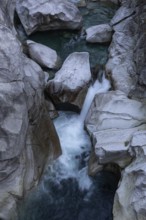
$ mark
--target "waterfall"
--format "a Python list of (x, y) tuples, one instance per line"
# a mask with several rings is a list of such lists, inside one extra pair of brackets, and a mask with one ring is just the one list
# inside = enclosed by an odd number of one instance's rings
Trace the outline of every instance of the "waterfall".
[(84, 122), (85, 119), (89, 109), (94, 98), (95, 94), (97, 94), (105, 92), (109, 90), (110, 86), (110, 82), (106, 79), (104, 73), (103, 75), (101, 84), (97, 79), (94, 84), (89, 87), (84, 103), (82, 109), (80, 116), (80, 121), (83, 122)]
[[(62, 155), (55, 161), (53, 165), (50, 166), (48, 172), (53, 174), (48, 176), (44, 178), (52, 178), (59, 183), (61, 181), (65, 179), (72, 178), (77, 179), (80, 189), (89, 189), (93, 183), (87, 173), (87, 160), (88, 162), (91, 147), (91, 143), (89, 137), (84, 129), (84, 120), (92, 102), (94, 98), (95, 94), (100, 93), (107, 91), (110, 87), (110, 83), (103, 75), (101, 84), (97, 79), (94, 84), (95, 85), (91, 85), (87, 93), (81, 114), (79, 115), (75, 113), (69, 112), (60, 112), (60, 116), (54, 120), (54, 124), (56, 128), (57, 132), (59, 136), (62, 149)], [(46, 180), (48, 179), (43, 180), (43, 189)]]

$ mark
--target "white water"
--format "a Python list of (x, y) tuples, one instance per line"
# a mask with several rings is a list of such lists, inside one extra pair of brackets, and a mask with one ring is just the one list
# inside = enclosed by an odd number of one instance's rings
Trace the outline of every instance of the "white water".
[(89, 109), (95, 94), (107, 91), (111, 87), (108, 81), (104, 76), (101, 84), (98, 80), (89, 88), (83, 107), (83, 109), (80, 115), (70, 112), (60, 112), (60, 116), (54, 120), (54, 124), (56, 128), (57, 132), (59, 136), (62, 149), (62, 154), (54, 163), (52, 167), (52, 165), (48, 168), (48, 172), (52, 173), (52, 175), (45, 175), (44, 179), (52, 178), (59, 183), (63, 179), (74, 178), (78, 181), (80, 189), (85, 190), (83, 189), (88, 189), (92, 186), (92, 182), (90, 178), (87, 173), (87, 162), (89, 158), (89, 154), (91, 147), (91, 143), (89, 137), (84, 129), (84, 120)]
[(91, 85), (90, 88), (89, 88), (84, 102), (80, 116), (80, 119), (83, 123), (84, 121), (86, 116), (93, 100), (96, 93), (97, 94), (102, 93), (108, 91), (110, 87), (110, 82), (106, 79), (104, 75), (103, 75), (101, 84), (97, 79), (92, 87)]

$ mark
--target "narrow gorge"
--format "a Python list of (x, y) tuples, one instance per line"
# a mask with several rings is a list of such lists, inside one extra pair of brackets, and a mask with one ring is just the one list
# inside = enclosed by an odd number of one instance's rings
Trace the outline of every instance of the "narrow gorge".
[(146, 141), (146, 65), (146, 2), (142, 0), (42, 0), (1, 0), (0, 5), (0, 148), (0, 220), (146, 220), (146, 215)]

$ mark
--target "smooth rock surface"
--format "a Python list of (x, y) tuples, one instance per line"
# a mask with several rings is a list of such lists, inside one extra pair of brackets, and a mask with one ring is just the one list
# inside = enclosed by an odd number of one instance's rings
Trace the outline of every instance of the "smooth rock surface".
[(98, 163), (102, 165), (110, 163), (114, 163), (123, 168), (127, 166), (131, 161), (133, 157), (129, 152), (129, 148), (131, 139), (134, 133), (137, 131), (146, 129), (146, 104), (139, 102), (135, 100), (128, 99), (124, 93), (120, 91), (112, 91), (96, 95), (93, 101), (86, 118), (85, 124), (88, 131), (93, 140), (94, 150)]
[(137, 82), (136, 67), (134, 60), (134, 52), (137, 39), (137, 35), (136, 34), (138, 25), (135, 21), (135, 15), (128, 17), (127, 16), (135, 10), (131, 9), (126, 9), (126, 7), (123, 7), (121, 17), (118, 16), (119, 12), (114, 16), (112, 20), (114, 24), (113, 28), (115, 32), (112, 39), (112, 42), (109, 49), (109, 59), (106, 65), (106, 73), (110, 75), (113, 81), (114, 90), (115, 89), (120, 90), (124, 92), (128, 95), (132, 89), (134, 89)]
[(29, 55), (31, 58), (33, 60), (39, 64), (40, 66), (45, 67), (52, 69), (58, 69), (60, 67), (61, 61), (56, 52), (56, 51), (46, 46), (35, 42), (30, 40), (27, 40), (26, 42), (28, 49)]
[(54, 79), (49, 81), (47, 85), (46, 86), (46, 90), (45, 90), (48, 95), (54, 103), (56, 105), (64, 103), (65, 104), (71, 104), (77, 106), (79, 109), (82, 106), (88, 86), (89, 83), (91, 79), (90, 65), (89, 62), (89, 54), (86, 52), (74, 52), (68, 56), (64, 62), (62, 67), (56, 74)]
[(109, 92), (96, 95), (89, 111), (86, 120), (87, 128), (89, 132), (94, 132), (99, 130), (103, 130), (115, 128), (120, 129), (124, 129), (136, 127), (146, 122), (146, 104), (140, 102), (135, 100), (128, 99), (124, 93), (120, 91), (111, 91)]
[(116, 11), (116, 13), (114, 17), (113, 17), (110, 23), (112, 26), (117, 24), (123, 20), (127, 19), (129, 17), (133, 14), (134, 14), (135, 10), (134, 8), (129, 8), (122, 6)]
[(106, 43), (111, 41), (112, 37), (112, 27), (108, 24), (100, 24), (102, 25), (98, 25), (90, 27), (87, 29), (86, 30), (86, 35), (87, 33), (86, 40), (87, 42), (94, 43)]
[(41, 31), (59, 29), (77, 29), (81, 28), (82, 20), (82, 18), (79, 11), (76, 6), (72, 3), (65, 0), (52, 0), (48, 1), (42, 0), (34, 1), (36, 0), (18, 0), (16, 4), (16, 9), (19, 17), (25, 30), (28, 35), (36, 31)]
[(134, 134), (131, 143), (131, 149), (132, 155), (135, 155), (135, 158), (131, 164), (123, 171), (121, 183), (120, 182), (119, 188), (116, 193), (114, 204), (113, 215), (114, 213), (114, 219), (129, 220), (131, 219), (136, 220), (145, 220), (146, 212), (146, 208), (145, 210), (146, 204), (146, 141), (146, 131), (139, 131)]
[[(11, 22), (7, 28), (7, 23), (3, 23), (4, 19), (0, 22), (0, 40), (1, 44), (0, 49), (0, 122), (0, 218), (7, 220), (16, 220), (17, 216), (17, 202), (19, 198), (21, 199), (30, 189), (36, 185), (42, 174), (45, 166), (48, 161), (48, 159), (55, 158), (61, 153), (59, 140), (51, 120), (46, 112), (43, 92), (44, 86), (44, 74), (40, 66), (30, 59), (25, 56), (22, 52), (21, 45), (11, 28)], [(5, 12), (8, 10), (3, 10), (6, 17)], [(8, 1), (6, 4), (8, 8)]]

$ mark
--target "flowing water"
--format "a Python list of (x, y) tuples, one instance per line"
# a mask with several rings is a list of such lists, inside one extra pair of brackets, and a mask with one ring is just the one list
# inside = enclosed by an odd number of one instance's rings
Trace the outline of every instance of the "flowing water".
[(96, 81), (93, 86), (90, 87), (86, 98), (84, 106), (80, 115), (70, 112), (60, 112), (60, 116), (54, 120), (54, 123), (59, 136), (62, 148), (62, 155), (48, 167), (38, 187), (33, 191), (22, 205), (20, 211), (19, 220), (112, 220), (112, 210), (114, 194), (117, 187), (118, 179), (113, 173), (103, 171), (99, 173), (94, 177), (89, 177), (88, 172), (87, 165), (91, 148), (91, 143), (89, 137), (84, 129), (84, 120), (93, 98), (95, 94), (107, 91), (110, 87), (109, 82), (103, 77), (102, 83)]
[[(98, 173), (93, 177), (88, 177), (88, 161), (91, 149), (91, 141), (84, 129), (84, 120), (95, 94), (107, 91), (110, 87), (109, 82), (103, 77), (102, 82), (96, 81), (89, 89), (80, 115), (72, 112), (59, 112), (60, 116), (53, 121), (60, 139), (62, 150), (62, 155), (51, 164), (47, 168), (38, 187), (31, 192), (25, 199), (19, 207), (19, 216), (18, 220), (112, 220), (112, 210), (114, 195), (119, 179), (114, 173), (103, 171)], [(106, 62), (108, 45), (90, 44), (86, 44), (84, 34), (79, 32), (63, 31), (36, 33), (30, 37), (36, 41), (47, 45), (57, 50), (58, 53), (63, 60), (72, 52), (77, 51), (88, 51), (90, 54), (91, 67), (98, 63), (99, 64), (103, 64)], [(82, 8), (81, 12), (84, 18), (84, 29), (92, 25), (109, 22), (116, 9), (116, 6), (103, 3), (89, 3), (87, 8)]]

